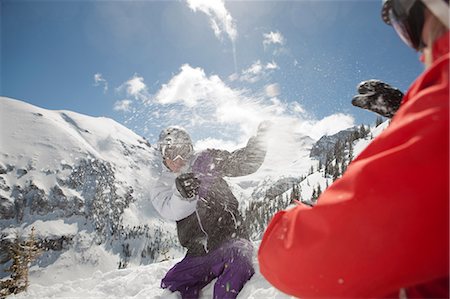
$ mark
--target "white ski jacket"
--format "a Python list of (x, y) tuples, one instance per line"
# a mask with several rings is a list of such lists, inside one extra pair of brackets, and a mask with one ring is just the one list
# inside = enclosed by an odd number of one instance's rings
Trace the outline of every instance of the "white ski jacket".
[(174, 183), (176, 178), (181, 173), (175, 173), (168, 171), (164, 171), (153, 188), (151, 197), (152, 203), (155, 208), (162, 217), (168, 220), (177, 221), (186, 217), (195, 212), (198, 198), (197, 194), (194, 199), (189, 201), (182, 197), (176, 188)]

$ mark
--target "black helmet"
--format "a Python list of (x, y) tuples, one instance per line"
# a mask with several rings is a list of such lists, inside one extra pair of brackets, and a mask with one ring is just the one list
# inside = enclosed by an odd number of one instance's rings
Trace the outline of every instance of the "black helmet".
[(426, 45), (422, 40), (422, 32), (424, 24), (424, 8), (426, 6), (448, 27), (448, 0), (439, 1), (417, 0), (382, 0), (382, 17), (385, 23), (393, 26), (396, 31), (403, 41), (411, 47), (419, 51), (423, 49)]
[(403, 41), (411, 47), (417, 50), (422, 50), (425, 46), (421, 38), (424, 21), (424, 4), (418, 0), (383, 0), (382, 13), (382, 17), (385, 23), (393, 26)]
[(158, 149), (164, 158), (168, 158), (172, 160), (176, 160), (178, 158), (185, 160), (189, 159), (193, 153), (193, 148), (192, 141), (188, 133), (182, 127), (172, 126), (165, 129), (160, 133), (158, 143)]

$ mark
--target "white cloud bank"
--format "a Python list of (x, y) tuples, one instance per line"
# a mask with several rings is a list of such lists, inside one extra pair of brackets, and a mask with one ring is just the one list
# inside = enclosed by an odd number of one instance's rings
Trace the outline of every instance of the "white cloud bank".
[(222, 39), (222, 35), (226, 34), (233, 43), (234, 43), (237, 37), (237, 33), (236, 22), (226, 8), (223, 0), (186, 0), (189, 7), (191, 9), (195, 12), (198, 10), (204, 13), (209, 17), (211, 26), (217, 38)]
[(210, 146), (221, 143), (221, 148), (233, 148), (233, 142), (221, 140), (217, 135), (224, 137), (232, 136), (238, 133), (238, 137), (235, 143), (237, 145), (246, 141), (248, 137), (254, 134), (259, 123), (265, 120), (271, 120), (279, 130), (286, 130), (306, 135), (316, 139), (324, 135), (330, 135), (355, 125), (353, 116), (338, 113), (319, 120), (311, 118), (299, 103), (287, 103), (275, 97), (280, 93), (278, 84), (267, 85), (265, 91), (271, 98), (256, 96), (245, 91), (231, 88), (217, 75), (207, 76), (202, 68), (194, 68), (186, 64), (181, 67), (180, 72), (171, 78), (155, 95), (153, 101), (159, 105), (178, 105), (179, 107), (172, 116), (182, 120), (189, 119), (189, 123), (183, 125), (193, 128), (211, 128), (209, 138), (198, 141), (199, 146)]
[(169, 104), (180, 105), (183, 107), (182, 111), (178, 109), (178, 113), (188, 113), (189, 122), (189, 126), (193, 127), (201, 125), (217, 129), (222, 128), (237, 127), (240, 131), (246, 135), (252, 131), (257, 125), (261, 121), (271, 116), (272, 107), (260, 107), (260, 100), (251, 98), (245, 95), (243, 91), (233, 89), (229, 87), (216, 75), (207, 76), (202, 68), (194, 68), (186, 64), (181, 67), (180, 72), (173, 77), (167, 84), (163, 84), (161, 88), (156, 94), (154, 100), (158, 104), (165, 105)]
[[(133, 104), (133, 112), (126, 123), (131, 125), (136, 124), (135, 129), (145, 131), (153, 131), (154, 136), (159, 135), (159, 130), (170, 125), (179, 125), (185, 127), (193, 136), (196, 141), (196, 148), (200, 150), (209, 147), (232, 150), (244, 145), (250, 136), (254, 135), (259, 124), (268, 119), (274, 124), (273, 129), (277, 132), (285, 134), (292, 133), (306, 135), (316, 140), (325, 135), (330, 135), (354, 126), (354, 118), (349, 115), (338, 113), (319, 119), (310, 116), (306, 109), (299, 102), (287, 102), (278, 98), (281, 89), (278, 84), (270, 84), (265, 86), (263, 92), (256, 94), (247, 90), (231, 88), (218, 75), (207, 75), (203, 69), (186, 64), (181, 66), (180, 70), (154, 94), (150, 95), (142, 77), (135, 75), (118, 88), (127, 94), (127, 99), (116, 102), (114, 109), (118, 111), (129, 111)], [(283, 135), (273, 134), (274, 138)], [(288, 142), (280, 140), (275, 142)]]

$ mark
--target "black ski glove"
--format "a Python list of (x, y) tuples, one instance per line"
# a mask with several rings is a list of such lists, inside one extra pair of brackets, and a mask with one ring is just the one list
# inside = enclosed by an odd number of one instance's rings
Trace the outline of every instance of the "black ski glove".
[(399, 90), (381, 81), (372, 79), (372, 80), (363, 81), (358, 85), (357, 90), (359, 94), (353, 97), (352, 102), (353, 105), (358, 107), (372, 111), (388, 118), (392, 118), (400, 106), (404, 94)]
[(200, 185), (200, 180), (192, 173), (184, 173), (186, 174), (182, 174), (175, 179), (176, 187), (179, 192), (183, 198), (189, 199), (193, 199), (195, 195), (199, 194), (198, 193), (198, 189)]

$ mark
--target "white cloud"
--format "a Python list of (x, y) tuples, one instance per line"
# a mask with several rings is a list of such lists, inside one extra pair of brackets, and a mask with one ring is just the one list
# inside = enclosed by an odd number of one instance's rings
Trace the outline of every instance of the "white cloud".
[(124, 89), (125, 89), (127, 97), (132, 97), (137, 100), (140, 100), (144, 102), (150, 99), (151, 95), (149, 94), (148, 89), (145, 83), (144, 82), (144, 78), (136, 74), (134, 76), (127, 81), (122, 84), (118, 89), (120, 91)]
[(267, 97), (271, 97), (272, 98), (278, 96), (280, 93), (280, 88), (278, 83), (273, 83), (275, 84), (270, 84), (265, 86), (265, 92)]
[(293, 102), (292, 104), (292, 108), (295, 113), (303, 114), (303, 116), (306, 112), (306, 111), (301, 104), (297, 102)]
[(278, 45), (282, 46), (284, 45), (286, 41), (282, 34), (278, 31), (274, 32), (270, 31), (272, 32), (262, 34), (264, 39), (263, 42), (264, 47), (265, 47), (272, 44), (274, 45)]
[(306, 133), (311, 137), (318, 140), (321, 136), (328, 135), (332, 135), (339, 132), (339, 131), (353, 127), (355, 125), (355, 121), (352, 116), (340, 113), (338, 113), (326, 117), (320, 120), (309, 120), (302, 122), (300, 128), (299, 126), (299, 131)]
[(285, 47), (286, 42), (286, 38), (278, 31), (275, 32), (271, 31), (271, 32), (263, 34), (263, 43), (264, 49), (265, 51), (269, 49), (273, 50), (272, 54), (275, 55), (288, 54), (289, 52), (288, 48)]
[(98, 86), (103, 85), (103, 89), (105, 94), (108, 90), (108, 83), (103, 77), (101, 73), (97, 73), (95, 74), (94, 75), (94, 82), (95, 80), (94, 86)]
[(143, 78), (135, 75), (133, 78), (126, 82), (127, 86), (127, 92), (131, 95), (137, 96), (138, 95), (143, 91), (145, 91), (146, 87), (146, 86), (143, 81)]
[(279, 69), (278, 65), (273, 61), (266, 64), (261, 63), (261, 62), (262, 61), (258, 60), (257, 61), (253, 63), (250, 67), (242, 71), (242, 73), (240, 77), (240, 81), (245, 81), (250, 83), (254, 83), (268, 76), (270, 72), (274, 70)]
[(239, 78), (239, 74), (235, 73), (231, 74), (228, 78), (228, 80), (232, 82), (238, 80)]
[(223, 131), (238, 131), (248, 133), (256, 128), (259, 123), (275, 114), (276, 107), (273, 105), (262, 106), (261, 102), (264, 99), (248, 97), (244, 91), (232, 89), (228, 86), (216, 75), (207, 76), (202, 68), (194, 68), (188, 65), (183, 65), (180, 70), (167, 84), (163, 84), (161, 88), (156, 94), (154, 98), (155, 103), (163, 105), (181, 105), (185, 108), (174, 110), (179, 119), (189, 118), (189, 124), (186, 126), (194, 126), (198, 125), (207, 126), (212, 126), (217, 130), (218, 126)]
[(181, 67), (179, 73), (175, 74), (167, 83), (162, 85), (160, 89), (153, 98), (152, 105), (159, 105), (152, 110), (161, 111), (159, 117), (170, 120), (169, 124), (176, 124), (184, 126), (191, 132), (206, 131), (209, 138), (202, 137), (198, 139), (198, 148), (213, 147), (227, 149), (233, 149), (246, 142), (248, 137), (254, 134), (259, 123), (265, 120), (271, 120), (275, 125), (275, 130), (298, 133), (317, 139), (326, 134), (333, 134), (339, 131), (354, 126), (354, 118), (344, 114), (334, 114), (319, 120), (311, 117), (299, 103), (288, 103), (276, 97), (280, 89), (277, 83), (266, 86), (266, 92), (273, 96), (269, 99), (260, 95), (250, 94), (249, 91), (234, 89), (230, 87), (217, 75), (208, 76), (202, 68), (194, 68), (186, 64)]
[(212, 28), (217, 38), (221, 39), (224, 32), (234, 44), (237, 37), (237, 30), (235, 21), (231, 15), (226, 8), (223, 0), (186, 0), (190, 8), (195, 12), (198, 10), (206, 14), (210, 19), (211, 28)]
[[(179, 125), (185, 127), (197, 142), (196, 149), (203, 149), (209, 147), (232, 150), (244, 145), (250, 136), (254, 135), (258, 126), (262, 121), (269, 120), (274, 124), (272, 137), (275, 143), (282, 143), (278, 146), (292, 146), (288, 144), (292, 138), (287, 136), (292, 133), (309, 136), (317, 140), (325, 134), (333, 134), (354, 125), (354, 120), (352, 116), (338, 113), (321, 119), (314, 118), (302, 107), (300, 103), (288, 102), (278, 97), (281, 89), (277, 83), (267, 85), (263, 94), (230, 87), (218, 75), (209, 75), (201, 68), (186, 64), (181, 66), (179, 71), (153, 95), (149, 94), (143, 77), (135, 75), (118, 89), (139, 100), (138, 102), (127, 96), (125, 100), (117, 101), (113, 108), (118, 111), (132, 111), (125, 123), (134, 124), (143, 128), (151, 128), (155, 130), (171, 125)], [(267, 65), (260, 64), (264, 69)]]
[(242, 74), (240, 78), (241, 81), (246, 81), (250, 83), (254, 83), (258, 81), (262, 78), (264, 68), (259, 59), (258, 61), (254, 62), (249, 68), (242, 71)]
[(216, 101), (219, 96), (234, 96), (232, 90), (226, 87), (225, 85), (218, 76), (212, 76), (208, 78), (205, 74), (204, 70), (200, 68), (193, 68), (186, 64), (180, 68), (180, 73), (174, 76), (167, 84), (163, 84), (161, 89), (156, 93), (155, 100), (161, 104), (171, 104), (179, 102), (188, 107), (193, 107), (203, 101)]
[(113, 108), (116, 111), (122, 111), (126, 112), (130, 111), (130, 106), (131, 108), (132, 101), (125, 99), (126, 100), (116, 101)]
[(266, 69), (268, 70), (272, 70), (279, 69), (278, 65), (273, 61), (266, 64)]

